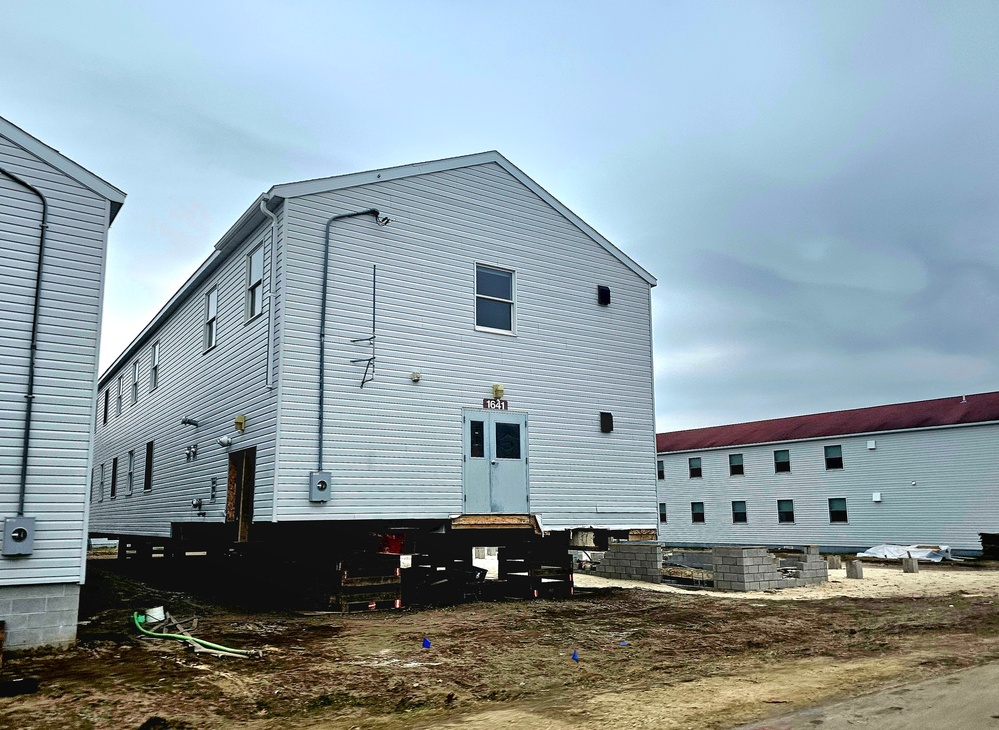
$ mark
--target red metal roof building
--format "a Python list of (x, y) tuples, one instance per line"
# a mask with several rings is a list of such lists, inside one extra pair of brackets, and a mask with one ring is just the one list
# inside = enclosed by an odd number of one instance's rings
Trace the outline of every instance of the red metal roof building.
[(657, 453), (667, 453), (744, 445), (806, 440), (816, 438), (877, 433), (894, 431), (999, 421), (999, 391), (978, 394), (862, 408), (662, 433), (657, 434)]
[(816, 544), (827, 550), (849, 552), (881, 543), (949, 545), (958, 553), (980, 553), (980, 533), (999, 533), (999, 392), (985, 393), (790, 417), (657, 434), (660, 539), (671, 546), (756, 545), (770, 546)]

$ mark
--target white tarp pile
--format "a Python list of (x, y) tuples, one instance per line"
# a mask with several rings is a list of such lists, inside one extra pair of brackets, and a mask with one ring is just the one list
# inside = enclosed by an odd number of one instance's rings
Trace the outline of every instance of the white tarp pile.
[(899, 559), (908, 557), (935, 562), (939, 562), (944, 559), (953, 560), (949, 546), (929, 546), (911, 545), (907, 546), (890, 544), (881, 544), (872, 547), (865, 551), (857, 554), (858, 557), (866, 557), (888, 559)]

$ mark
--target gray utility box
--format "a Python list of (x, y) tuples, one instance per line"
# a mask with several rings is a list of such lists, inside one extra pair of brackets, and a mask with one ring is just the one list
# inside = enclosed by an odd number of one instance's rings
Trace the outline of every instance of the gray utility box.
[(4, 522), (4, 527), (2, 549), (2, 555), (7, 556), (31, 555), (33, 551), (33, 543), (35, 531), (35, 517), (7, 517)]
[(309, 498), (310, 502), (328, 502), (330, 497), (330, 485), (331, 477), (329, 472), (311, 472), (310, 477)]

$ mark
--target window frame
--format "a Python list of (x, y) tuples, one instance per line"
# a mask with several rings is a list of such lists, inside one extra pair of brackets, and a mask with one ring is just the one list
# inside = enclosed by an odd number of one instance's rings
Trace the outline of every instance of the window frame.
[(109, 413), (109, 406), (110, 388), (105, 388), (104, 392), (103, 407), (102, 425), (106, 425), (108, 423)]
[(659, 520), (659, 524), (667, 524), (667, 502), (658, 502)]
[[(778, 499), (777, 501), (778, 524), (795, 524), (794, 507), (794, 499)], [(786, 504), (790, 503), (790, 509), (781, 509), (782, 504)], [(789, 520), (786, 516), (790, 515)]]
[(665, 464), (664, 460), (660, 459), (657, 462), (657, 480), (665, 480)]
[[(780, 449), (773, 452), (774, 458), (774, 473), (791, 473), (791, 466), (790, 449)], [(787, 458), (783, 460), (778, 459), (778, 454), (786, 454)], [(786, 464), (786, 468), (782, 466)]]
[[(828, 498), (828, 506), (829, 520), (830, 524), (849, 524), (848, 515), (847, 498), (843, 497), (839, 497), (837, 498)], [(843, 506), (842, 510), (833, 510), (833, 501), (842, 501)], [(842, 519), (834, 519), (834, 513), (842, 513)]]
[(154, 391), (158, 388), (159, 382), (160, 352), (160, 341), (155, 341), (151, 347), (150, 374), (150, 392)]
[[(688, 478), (692, 479), (699, 478), (703, 478), (702, 457), (688, 457)], [(696, 467), (694, 464), (695, 460), (697, 462)]]
[(215, 348), (217, 344), (218, 296), (218, 287), (216, 284), (205, 293), (205, 316), (203, 328), (203, 353), (206, 353)]
[(101, 463), (100, 468), (100, 477), (98, 497), (98, 502), (104, 502), (104, 490), (106, 475), (106, 463)]
[(121, 375), (117, 378), (116, 389), (115, 415), (120, 416), (122, 412), (123, 400), (123, 376)]
[(133, 449), (128, 451), (128, 460), (127, 483), (127, 494), (132, 495), (134, 491), (134, 478), (135, 456), (135, 450)]
[[(260, 243), (246, 255), (246, 285), (245, 316), (246, 323), (260, 316), (263, 311), (263, 284), (265, 263), (264, 250), (264, 244)], [(260, 257), (260, 278), (253, 279), (253, 257), (259, 253)], [(259, 305), (259, 309), (255, 309), (256, 305)]]
[[(844, 468), (844, 464), (841, 445), (828, 445), (824, 447), (825, 470), (841, 470)], [(830, 456), (830, 451), (834, 449), (838, 451), (838, 455)]]
[[(731, 500), (732, 520), (732, 524), (748, 524), (748, 506), (746, 500)], [(743, 508), (740, 512), (736, 510), (736, 504), (741, 504)], [(736, 518), (737, 514), (742, 515), (742, 520)]]
[(113, 457), (112, 459), (111, 474), (109, 498), (113, 500), (117, 495), (117, 481), (118, 461), (118, 457)]
[[(705, 524), (706, 520), (705, 513), (704, 502), (700, 501), (693, 501), (690, 503), (691, 507), (691, 520), (692, 524)], [(699, 511), (695, 510), (695, 505), (701, 506)]]
[[(473, 272), (474, 309), (473, 314), (474, 330), (512, 336), (516, 336), (517, 330), (517, 279), (516, 270), (482, 262), (475, 262)], [(510, 329), (497, 328), (478, 324), (478, 304), (480, 299), (508, 304), (510, 311)], [(478, 290), (478, 275), (480, 268), (510, 275), (510, 300), (486, 294), (480, 294)]]
[(131, 368), (132, 372), (131, 393), (131, 404), (133, 405), (137, 403), (139, 398), (139, 364), (138, 359), (132, 362)]
[[(743, 453), (733, 453), (728, 455), (729, 463), (729, 476), (745, 476), (744, 465), (744, 457)], [(733, 463), (733, 457), (739, 457), (739, 463), (737, 464)], [(736, 467), (738, 467), (738, 471), (734, 471)]]

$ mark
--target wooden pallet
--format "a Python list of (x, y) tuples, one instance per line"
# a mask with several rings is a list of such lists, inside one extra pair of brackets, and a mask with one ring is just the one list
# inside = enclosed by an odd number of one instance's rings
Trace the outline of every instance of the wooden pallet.
[(339, 565), (339, 584), (335, 593), (330, 597), (330, 607), (345, 613), (364, 610), (384, 610), (398, 609), (402, 607), (402, 583), (398, 555), (389, 556), (371, 556), (350, 561), (342, 561)]

